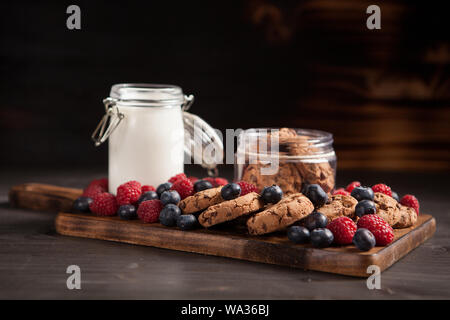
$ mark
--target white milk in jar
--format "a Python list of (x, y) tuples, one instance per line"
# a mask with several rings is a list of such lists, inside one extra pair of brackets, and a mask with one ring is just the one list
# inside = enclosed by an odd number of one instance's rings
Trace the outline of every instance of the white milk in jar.
[(93, 138), (98, 146), (109, 138), (109, 191), (115, 195), (118, 186), (130, 180), (137, 180), (143, 185), (152, 185), (156, 187), (160, 184), (167, 181), (171, 176), (183, 172), (184, 166), (184, 140), (183, 109), (189, 107), (193, 100), (193, 96), (185, 97), (180, 87), (169, 85), (139, 84), (118, 84), (111, 88), (110, 97), (104, 100), (106, 110), (106, 114), (94, 133)]

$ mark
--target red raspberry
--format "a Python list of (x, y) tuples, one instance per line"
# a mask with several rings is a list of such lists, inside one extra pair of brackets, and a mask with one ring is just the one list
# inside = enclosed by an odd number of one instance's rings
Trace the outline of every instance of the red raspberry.
[(191, 176), (186, 178), (188, 179), (193, 183), (194, 183), (199, 180), (198, 178), (194, 176)]
[(253, 192), (259, 193), (260, 192), (257, 187), (253, 184), (249, 183), (245, 181), (241, 181), (237, 183), (241, 188), (241, 193), (240, 195), (242, 196), (247, 194)]
[(155, 187), (154, 187), (150, 185), (143, 185), (141, 188), (141, 194), (151, 191), (156, 191)]
[(141, 185), (139, 182), (135, 181), (130, 181), (121, 185), (117, 188), (117, 192), (116, 196), (117, 198), (117, 202), (119, 206), (127, 204), (135, 204), (138, 200), (141, 194)]
[(355, 182), (352, 182), (345, 188), (346, 192), (347, 190), (350, 194), (354, 188), (357, 187), (361, 186), (361, 183), (358, 181), (353, 181)]
[(186, 179), (179, 179), (172, 185), (171, 190), (176, 190), (179, 194), (181, 198), (182, 199), (183, 199), (194, 194), (194, 191), (193, 184), (190, 180)]
[(348, 195), (346, 196), (350, 195), (350, 192), (347, 191), (343, 188), (339, 188), (335, 190), (334, 190), (332, 194), (333, 195)]
[(394, 238), (394, 233), (392, 227), (384, 220), (379, 216), (375, 214), (368, 214), (363, 216), (358, 220), (357, 227), (360, 228), (365, 228), (369, 230), (374, 235), (376, 240), (376, 244), (379, 245), (384, 246), (392, 242)]
[(407, 194), (401, 198), (400, 203), (405, 206), (415, 209), (416, 213), (419, 214), (419, 211), (420, 207), (418, 199), (413, 195)]
[(93, 197), (99, 193), (108, 192), (108, 179), (106, 178), (102, 178), (100, 179), (95, 179), (89, 183), (89, 184), (84, 190), (82, 196), (88, 197), (92, 199)]
[(357, 229), (356, 225), (350, 218), (343, 216), (335, 219), (326, 226), (333, 234), (335, 243), (343, 245), (350, 244), (352, 243), (352, 239)]
[(213, 187), (223, 186), (227, 184), (228, 184), (228, 180), (224, 178), (218, 177), (215, 178), (211, 177), (206, 177), (202, 179), (205, 180), (209, 182), (213, 185)]
[(140, 219), (145, 223), (153, 223), (158, 221), (160, 212), (162, 210), (163, 206), (160, 200), (149, 200), (141, 203), (138, 209), (137, 214)]
[(377, 184), (373, 186), (372, 185), (372, 189), (374, 193), (377, 192), (385, 194), (391, 197), (392, 197), (392, 191), (390, 187), (384, 184)]
[(90, 205), (89, 205), (91, 212), (99, 216), (112, 216), (116, 214), (118, 207), (116, 200), (116, 198), (112, 194), (104, 192), (105, 193), (100, 193), (96, 195)]
[(106, 192), (105, 188), (104, 190), (100, 185), (90, 185), (85, 189), (84, 190), (82, 196), (91, 198), (92, 200), (97, 194)]
[(99, 179), (94, 179), (89, 185), (89, 186), (93, 186), (94, 185), (99, 186), (107, 192), (108, 192), (108, 178), (103, 178)]
[(224, 186), (228, 184), (229, 183), (227, 179), (221, 177), (217, 177), (216, 176), (215, 181), (216, 186)]
[(177, 181), (181, 179), (183, 180), (188, 178), (187, 177), (184, 173), (180, 173), (170, 178), (168, 181), (169, 182), (173, 184)]

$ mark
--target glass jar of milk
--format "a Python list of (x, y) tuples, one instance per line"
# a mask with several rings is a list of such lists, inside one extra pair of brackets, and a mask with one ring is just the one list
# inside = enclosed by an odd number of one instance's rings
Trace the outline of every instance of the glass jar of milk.
[(147, 84), (117, 84), (111, 87), (110, 96), (104, 100), (106, 113), (97, 127), (92, 137), (97, 146), (109, 139), (109, 191), (115, 195), (118, 186), (130, 180), (136, 180), (145, 185), (152, 185), (156, 187), (160, 184), (165, 182), (172, 176), (184, 171), (184, 153), (185, 145), (183, 120), (185, 111), (189, 108), (193, 101), (193, 96), (185, 96), (180, 87), (171, 85)]

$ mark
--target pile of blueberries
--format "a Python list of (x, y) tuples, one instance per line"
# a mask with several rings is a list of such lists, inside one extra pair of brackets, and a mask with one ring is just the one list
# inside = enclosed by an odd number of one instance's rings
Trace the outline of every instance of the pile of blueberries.
[[(170, 227), (176, 226), (183, 230), (190, 230), (198, 227), (198, 223), (197, 216), (193, 214), (182, 215), (178, 204), (181, 200), (179, 193), (174, 190), (170, 190), (173, 183), (167, 182), (157, 186), (156, 192), (150, 191), (142, 195), (138, 202), (139, 203), (143, 201), (155, 199), (159, 199), (163, 206), (159, 216), (159, 220), (162, 225)], [(194, 190), (197, 192), (208, 189), (213, 188), (212, 184), (205, 180), (199, 180), (194, 183)]]
[[(287, 235), (290, 240), (295, 243), (306, 243), (310, 242), (314, 247), (321, 248), (329, 247), (333, 243), (334, 237), (332, 232), (326, 228), (328, 221), (327, 217), (323, 214), (315, 210), (314, 212), (309, 215), (304, 219), (300, 221), (300, 225), (294, 225), (288, 228)], [(374, 194), (371, 188), (361, 187), (355, 187), (350, 195), (359, 201), (355, 209), (356, 216), (361, 217), (366, 214), (376, 214), (376, 207), (373, 201)], [(313, 204), (316, 209), (322, 206), (328, 201), (328, 195), (319, 185), (315, 184), (305, 185), (302, 192)], [(366, 229), (358, 229), (353, 239), (355, 245), (362, 250), (369, 250), (365, 248), (375, 246), (373, 235), (366, 232)]]
[[(328, 229), (326, 228), (328, 221), (327, 217), (323, 214), (317, 211), (315, 211), (301, 221), (301, 225), (294, 225), (288, 228), (287, 235), (289, 240), (295, 243), (306, 243), (310, 242), (314, 247), (321, 248), (327, 247), (331, 245), (334, 239), (333, 233)], [(323, 206), (328, 200), (328, 195), (319, 185), (315, 184), (305, 185), (302, 192), (313, 204), (315, 208)]]

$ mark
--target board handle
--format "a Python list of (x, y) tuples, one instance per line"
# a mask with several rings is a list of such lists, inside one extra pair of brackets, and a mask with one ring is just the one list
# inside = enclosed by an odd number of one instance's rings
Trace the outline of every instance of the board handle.
[(82, 195), (82, 189), (70, 188), (38, 183), (24, 183), (26, 184), (17, 185), (12, 187), (9, 192), (9, 202), (11, 207), (51, 212), (67, 211), (71, 211), (74, 200)]

